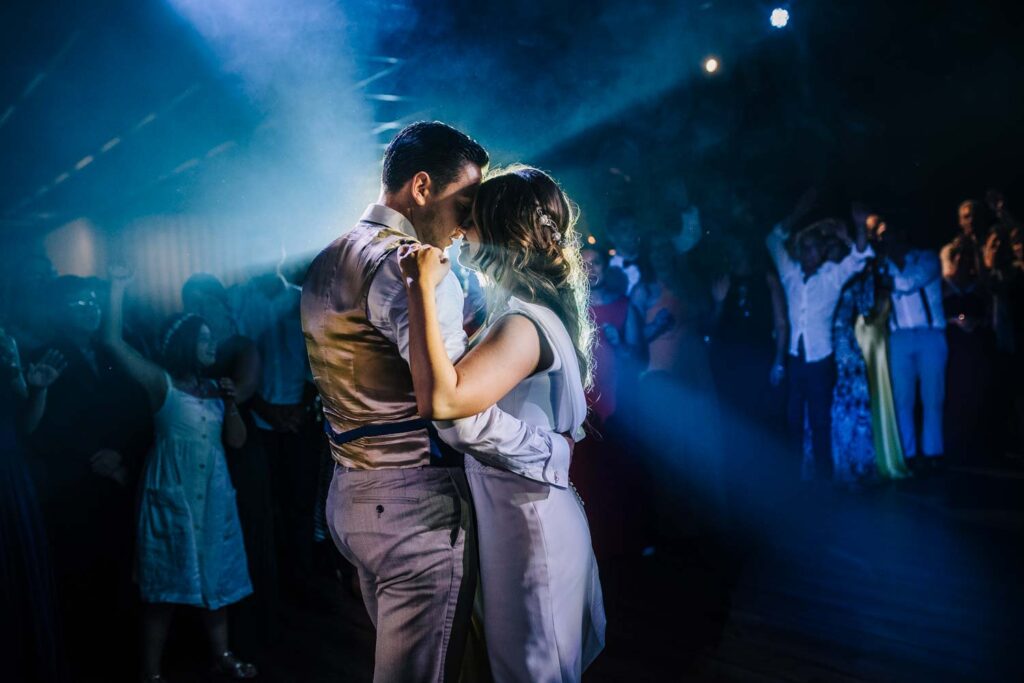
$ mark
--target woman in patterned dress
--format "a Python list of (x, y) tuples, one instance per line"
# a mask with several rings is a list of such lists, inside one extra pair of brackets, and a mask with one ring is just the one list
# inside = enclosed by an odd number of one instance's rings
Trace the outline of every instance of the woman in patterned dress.
[[(854, 487), (878, 478), (902, 478), (908, 474), (904, 463), (896, 426), (894, 405), (888, 371), (886, 344), (888, 313), (888, 298), (880, 295), (883, 290), (873, 261), (844, 287), (833, 321), (833, 343), (837, 373), (837, 379), (833, 394), (832, 423), (833, 481), (843, 486)], [(842, 259), (843, 241), (830, 239), (830, 259)]]

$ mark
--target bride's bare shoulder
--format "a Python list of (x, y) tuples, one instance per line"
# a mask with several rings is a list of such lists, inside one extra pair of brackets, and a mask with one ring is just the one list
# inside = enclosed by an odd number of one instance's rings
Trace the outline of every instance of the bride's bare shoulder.
[(494, 339), (494, 343), (505, 348), (511, 348), (537, 359), (537, 367), (547, 367), (551, 363), (552, 351), (550, 345), (537, 321), (521, 311), (513, 311), (504, 315), (495, 322), (488, 336)]
[(510, 312), (501, 316), (490, 325), (484, 340), (492, 343), (527, 342), (531, 339), (537, 339), (539, 334), (533, 321), (527, 316), (517, 312)]

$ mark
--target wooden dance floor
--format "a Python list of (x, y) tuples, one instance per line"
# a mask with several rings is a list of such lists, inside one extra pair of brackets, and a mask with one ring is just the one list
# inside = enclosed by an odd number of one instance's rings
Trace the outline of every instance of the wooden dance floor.
[[(608, 648), (584, 679), (592, 683), (619, 681), (709, 681), (822, 683), (983, 681), (1024, 681), (1024, 474), (1018, 469), (957, 468), (940, 477), (851, 494), (802, 486), (760, 503), (765, 509), (734, 509), (736, 518), (747, 517), (728, 552), (715, 552), (698, 542), (677, 544), (603, 570), (607, 590), (609, 625)], [(324, 576), (321, 609), (286, 607), (277, 644), (262, 657), (262, 681), (303, 683), (371, 680), (373, 633), (358, 598)], [(193, 680), (185, 674), (171, 674), (171, 681)]]

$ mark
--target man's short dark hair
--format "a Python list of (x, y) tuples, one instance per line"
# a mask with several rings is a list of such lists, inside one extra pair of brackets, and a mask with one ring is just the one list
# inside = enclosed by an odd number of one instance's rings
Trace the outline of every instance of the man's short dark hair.
[(446, 124), (435, 121), (414, 123), (404, 128), (389, 144), (384, 154), (382, 181), (386, 191), (393, 192), (398, 190), (417, 173), (422, 171), (428, 173), (435, 184), (442, 189), (454, 181), (467, 162), (483, 168), (489, 163), (489, 156), (480, 144), (465, 134)]
[(181, 294), (183, 305), (186, 310), (193, 310), (204, 296), (212, 298), (227, 304), (227, 293), (223, 285), (215, 276), (205, 273), (195, 273), (183, 285)]

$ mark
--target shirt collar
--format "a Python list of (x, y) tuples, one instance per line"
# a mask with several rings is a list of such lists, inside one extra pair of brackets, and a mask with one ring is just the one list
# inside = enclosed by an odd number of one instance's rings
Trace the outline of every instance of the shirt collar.
[(391, 208), (377, 203), (372, 203), (367, 207), (362, 216), (361, 221), (372, 223), (387, 227), (401, 232), (418, 240), (418, 236), (413, 225), (405, 216)]

